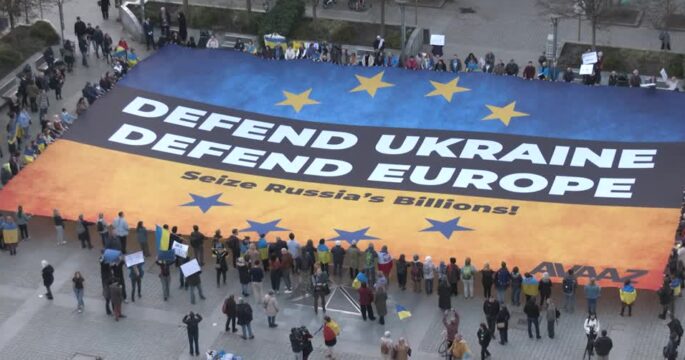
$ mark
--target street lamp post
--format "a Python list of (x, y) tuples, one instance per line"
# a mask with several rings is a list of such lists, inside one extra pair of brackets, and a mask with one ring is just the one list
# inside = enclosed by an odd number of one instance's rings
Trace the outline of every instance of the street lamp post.
[(406, 41), (406, 7), (407, 1), (405, 0), (396, 0), (396, 3), (400, 6), (401, 14), (401, 55), (405, 54), (404, 53)]
[(559, 16), (552, 16), (551, 20), (553, 28), (553, 34), (552, 55), (551, 74), (552, 80), (556, 81), (557, 75), (557, 48), (558, 30)]
[(63, 0), (57, 0), (57, 2), (59, 13), (60, 24), (61, 38), (61, 43), (63, 47), (64, 45), (65, 40), (64, 35), (64, 31), (65, 27), (64, 22), (63, 4)]

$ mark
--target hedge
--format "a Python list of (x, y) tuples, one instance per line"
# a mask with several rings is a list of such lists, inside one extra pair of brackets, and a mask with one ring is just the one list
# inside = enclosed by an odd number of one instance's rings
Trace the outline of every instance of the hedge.
[(266, 34), (276, 33), (288, 37), (296, 26), (301, 20), (304, 14), (305, 5), (303, 0), (278, 0), (275, 5), (264, 17), (260, 23), (259, 32), (260, 38)]
[(59, 44), (59, 36), (48, 22), (39, 21), (30, 26), (19, 26), (12, 30), (0, 39), (0, 78), (4, 77), (29, 58), (36, 53), (44, 51), (47, 46), (53, 46)]

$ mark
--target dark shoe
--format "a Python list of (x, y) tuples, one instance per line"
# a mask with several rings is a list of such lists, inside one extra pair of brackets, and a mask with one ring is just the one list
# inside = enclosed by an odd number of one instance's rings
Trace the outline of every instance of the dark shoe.
[(541, 340), (541, 336), (537, 336), (538, 341), (540, 338)]
[(237, 332), (237, 329), (232, 329), (233, 334), (234, 333)]
[(240, 337), (245, 340), (247, 339), (247, 337), (243, 336)]
[(127, 316), (122, 314), (121, 313), (120, 318), (126, 318)]
[(254, 339), (254, 336), (250, 336), (249, 339)]

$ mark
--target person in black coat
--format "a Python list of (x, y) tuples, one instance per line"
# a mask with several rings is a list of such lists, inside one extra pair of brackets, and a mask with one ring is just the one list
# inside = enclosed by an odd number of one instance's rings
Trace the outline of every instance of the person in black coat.
[(529, 299), (524, 307), (524, 312), (527, 316), (528, 332), (529, 338), (533, 338), (531, 326), (534, 325), (536, 332), (536, 338), (541, 339), (539, 328), (539, 323), (540, 309), (536, 302), (534, 297)]
[(231, 236), (228, 238), (227, 243), (228, 248), (231, 252), (233, 265), (235, 269), (236, 267), (237, 269), (237, 260), (240, 256), (240, 240), (238, 237), (238, 229), (233, 229), (232, 232)]
[(452, 290), (450, 285), (446, 279), (440, 279), (437, 290), (439, 299), (439, 308), (442, 310), (447, 310), (451, 309), (451, 296)]
[(508, 323), (510, 318), (510, 314), (506, 306), (502, 305), (497, 315), (496, 320), (496, 326), (499, 332), (500, 336), (500, 344), (504, 345), (508, 343)]
[(481, 360), (491, 356), (490, 352), (487, 349), (490, 343), (491, 339), (491, 334), (488, 327), (485, 323), (481, 323), (479, 329), (477, 333), (478, 342), (481, 347)]
[(243, 339), (253, 339), (254, 337), (251, 327), (251, 322), (253, 319), (251, 307), (242, 297), (238, 299), (238, 303), (236, 309), (237, 323), (241, 326), (243, 335), (242, 336)]
[(109, 11), (110, 1), (108, 0), (99, 0), (98, 2), (100, 6), (102, 14), (104, 20), (108, 20), (109, 18)]
[(498, 301), (492, 296), (486, 300), (483, 306), (483, 310), (486, 317), (487, 325), (488, 325), (488, 329), (492, 338), (495, 338), (495, 325), (497, 316), (500, 310), (500, 306)]
[(112, 315), (112, 312), (110, 308), (109, 283), (110, 284), (112, 277), (112, 272), (110, 264), (105, 261), (101, 256), (100, 258), (100, 265), (101, 279), (103, 290), (103, 297), (105, 298), (106, 312), (107, 315)]
[(45, 295), (48, 300), (53, 300), (53, 296), (50, 287), (54, 281), (54, 268), (45, 260), (41, 260), (42, 270), (42, 277), (44, 285), (46, 288), (47, 292)]
[(121, 256), (118, 262), (111, 264), (112, 273), (112, 277), (122, 286), (122, 298), (124, 303), (128, 303), (127, 298), (126, 288), (125, 281), (125, 275), (124, 270), (125, 264), (123, 256)]
[(199, 356), (199, 330), (198, 325), (203, 319), (200, 314), (196, 314), (191, 311), (188, 315), (185, 315), (182, 321), (187, 327), (187, 332), (189, 341), (190, 351), (190, 355)]
[(230, 295), (225, 301), (222, 307), (222, 311), (226, 316), (227, 318), (225, 326), (225, 332), (228, 332), (230, 327), (233, 333), (237, 332), (236, 324), (237, 310), (237, 304), (235, 300), (233, 295)]
[(226, 285), (226, 274), (228, 270), (228, 266), (226, 258), (228, 256), (228, 252), (221, 243), (218, 243), (216, 247), (212, 251), (216, 259), (215, 267), (216, 271), (216, 277), (217, 287), (221, 286), (220, 285), (220, 279), (223, 278), (223, 284)]
[(183, 12), (179, 12), (177, 20), (178, 20), (179, 32), (179, 37), (181, 41), (185, 43), (187, 38), (188, 33), (187, 32), (187, 23), (186, 18)]
[(86, 30), (87, 28), (86, 23), (82, 21), (80, 17), (77, 17), (76, 21), (74, 25), (74, 32), (77, 38), (80, 38), (86, 34)]
[(237, 267), (239, 275), (239, 280), (241, 285), (242, 293), (243, 297), (249, 297), (249, 287), (251, 280), (250, 270), (249, 265), (245, 262), (243, 258), (239, 258), (237, 262)]

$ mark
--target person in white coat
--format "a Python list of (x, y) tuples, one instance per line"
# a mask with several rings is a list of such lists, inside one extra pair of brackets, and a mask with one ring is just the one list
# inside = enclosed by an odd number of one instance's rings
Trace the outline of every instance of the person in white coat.
[(279, 305), (273, 290), (270, 290), (267, 295), (264, 296), (263, 304), (267, 317), (269, 327), (272, 328), (278, 327), (275, 321), (276, 316), (279, 311)]

